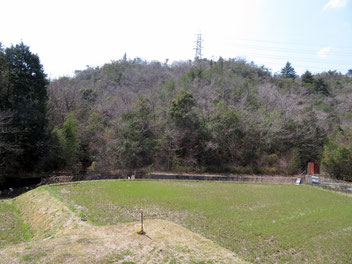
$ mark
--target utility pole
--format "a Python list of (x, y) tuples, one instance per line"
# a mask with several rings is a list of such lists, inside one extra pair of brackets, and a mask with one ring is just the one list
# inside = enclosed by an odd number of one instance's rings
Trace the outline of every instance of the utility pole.
[(195, 54), (195, 60), (200, 60), (202, 57), (202, 34), (197, 34), (197, 37), (195, 51), (196, 51)]

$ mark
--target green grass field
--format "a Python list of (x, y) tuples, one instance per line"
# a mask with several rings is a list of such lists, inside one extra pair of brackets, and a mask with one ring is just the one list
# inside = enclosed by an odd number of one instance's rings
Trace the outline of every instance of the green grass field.
[(29, 239), (32, 235), (28, 225), (24, 224), (19, 210), (16, 206), (15, 202), (10, 200), (4, 200), (0, 202), (0, 248), (7, 245), (11, 244), (15, 244)]
[(352, 263), (352, 197), (307, 186), (301, 186), (277, 184), (260, 184), (182, 181), (92, 181), (62, 185), (53, 185), (46, 187), (48, 191), (61, 198), (71, 208), (75, 207), (81, 217), (96, 225), (107, 225), (139, 220), (139, 210), (143, 209), (146, 218), (160, 218), (176, 222), (216, 242), (222, 246), (231, 250), (244, 259), (253, 262), (260, 262), (271, 263), (278, 262), (303, 263)]

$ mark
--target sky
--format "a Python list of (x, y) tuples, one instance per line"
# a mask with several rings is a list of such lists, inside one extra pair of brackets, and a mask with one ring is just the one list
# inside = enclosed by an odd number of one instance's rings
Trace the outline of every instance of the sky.
[(289, 60), (299, 75), (308, 70), (314, 73), (331, 70), (336, 70), (344, 74), (352, 67), (352, 0), (175, 0), (0, 0), (1, 15), (0, 20), (0, 40), (5, 48), (23, 41), (34, 53), (38, 54), (46, 72), (50, 78), (73, 75), (75, 70), (85, 70), (87, 66), (96, 67), (122, 58), (125, 53), (130, 60), (137, 57), (150, 61), (181, 61), (194, 59), (197, 34), (202, 34), (202, 58), (217, 60), (220, 56), (224, 58), (243, 58), (260, 66), (264, 65), (274, 73), (278, 72)]

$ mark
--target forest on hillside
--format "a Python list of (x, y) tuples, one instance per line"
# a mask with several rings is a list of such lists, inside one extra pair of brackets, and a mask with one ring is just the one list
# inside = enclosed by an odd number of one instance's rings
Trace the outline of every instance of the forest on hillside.
[(331, 71), (314, 74), (308, 70), (301, 76), (297, 75), (292, 65), (288, 62), (279, 74), (273, 74), (266, 68), (240, 58), (230, 59), (182, 61), (169, 64), (155, 61), (149, 62), (139, 58), (128, 59), (126, 55), (120, 60), (111, 62), (99, 67), (88, 67), (84, 70), (75, 72), (74, 76), (48, 80), (37, 55), (31, 53), (29, 48), (22, 43), (8, 48), (0, 47), (0, 178), (17, 174), (63, 172), (77, 174), (89, 171), (110, 172), (126, 169), (136, 169), (188, 172), (219, 172), (292, 175), (304, 172), (309, 161), (321, 161), (325, 173), (334, 178), (352, 180), (352, 69), (345, 73)]

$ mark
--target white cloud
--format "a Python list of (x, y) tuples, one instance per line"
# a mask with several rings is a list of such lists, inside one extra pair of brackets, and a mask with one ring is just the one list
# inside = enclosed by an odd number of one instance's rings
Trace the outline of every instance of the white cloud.
[(332, 49), (331, 47), (325, 47), (323, 48), (318, 51), (317, 50), (317, 54), (319, 57), (324, 59), (327, 58), (330, 53), (331, 53)]
[(326, 10), (331, 8), (332, 9), (336, 8), (345, 7), (347, 3), (347, 0), (330, 0), (323, 8), (323, 10)]

